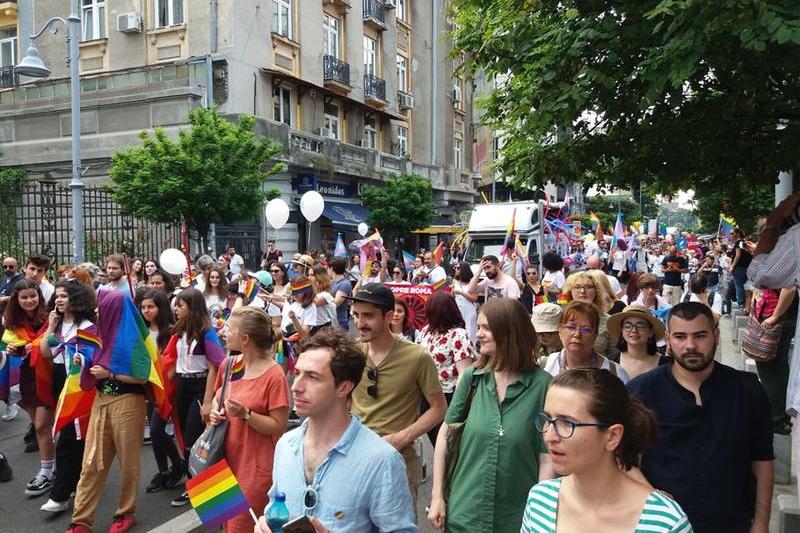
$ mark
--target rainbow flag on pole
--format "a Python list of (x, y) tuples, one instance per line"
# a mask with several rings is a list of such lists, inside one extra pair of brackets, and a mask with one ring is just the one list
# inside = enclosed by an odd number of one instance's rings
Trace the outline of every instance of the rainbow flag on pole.
[(528, 261), (527, 252), (524, 247), (520, 239), (519, 235), (515, 235), (515, 249), (520, 266), (522, 275), (525, 273), (528, 266)]
[(198, 475), (186, 482), (186, 488), (192, 505), (203, 524), (208, 530), (217, 528), (226, 522), (249, 510), (249, 505), (236, 479), (225, 458), (199, 473)]
[(516, 207), (515, 207), (512, 212), (511, 220), (510, 221), (507, 232), (504, 239), (502, 247), (500, 251), (500, 256), (506, 256), (510, 248), (514, 247), (513, 241), (513, 237), (515, 229)]
[(415, 257), (412, 253), (402, 249), (402, 255), (404, 267), (407, 272), (413, 271), (414, 267)]
[(252, 277), (248, 277), (246, 286), (244, 292), (244, 304), (249, 305), (255, 298), (258, 293), (258, 283), (256, 279)]
[(736, 227), (736, 222), (733, 218), (720, 213), (719, 218), (719, 227), (718, 234), (727, 240), (732, 235), (734, 230)]
[(443, 252), (443, 243), (441, 240), (435, 249), (434, 248), (433, 254), (433, 258), (436, 265), (440, 265), (442, 260)]

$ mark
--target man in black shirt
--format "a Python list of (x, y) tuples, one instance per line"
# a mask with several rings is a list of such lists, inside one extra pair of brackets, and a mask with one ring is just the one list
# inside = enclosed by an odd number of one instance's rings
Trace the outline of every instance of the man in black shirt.
[(678, 255), (676, 246), (670, 246), (668, 250), (668, 255), (662, 260), (663, 280), (663, 290), (662, 294), (664, 298), (671, 306), (675, 306), (681, 299), (683, 288), (682, 274), (688, 273), (688, 261), (683, 257)]
[(642, 472), (651, 485), (671, 494), (686, 512), (696, 533), (768, 533), (774, 474), (771, 419), (769, 402), (755, 375), (714, 362), (714, 357), (719, 335), (711, 310), (705, 305), (695, 302), (679, 303), (672, 309), (668, 323), (668, 341), (675, 360), (633, 379), (627, 386), (656, 416), (661, 431), (657, 445), (642, 456)]

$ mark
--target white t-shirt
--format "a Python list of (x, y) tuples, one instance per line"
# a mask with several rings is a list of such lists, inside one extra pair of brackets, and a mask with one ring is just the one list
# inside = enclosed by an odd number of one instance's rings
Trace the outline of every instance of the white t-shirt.
[(43, 280), (39, 283), (39, 288), (42, 293), (45, 303), (48, 304), (53, 296), (55, 287), (49, 281)]
[[(552, 353), (548, 357), (543, 369), (550, 374), (555, 377), (566, 369), (562, 366), (562, 356), (565, 360), (564, 350)], [(616, 375), (624, 384), (630, 381), (630, 377), (621, 365), (602, 356), (602, 361), (601, 368), (609, 371)], [(615, 367), (615, 373), (610, 367)]]
[(613, 255), (612, 269), (618, 271), (625, 270), (626, 264), (626, 253), (618, 249)]
[[(77, 334), (78, 329), (85, 329), (92, 325), (92, 322), (88, 320), (84, 320), (76, 326), (73, 322), (62, 322), (60, 333), (63, 343), (66, 343), (73, 339)], [(59, 364), (64, 364), (69, 369), (68, 362), (65, 357), (65, 350), (63, 350), (53, 358), (53, 362)]]
[(317, 308), (313, 303), (304, 308), (298, 302), (293, 302), (290, 304), (283, 306), (282, 317), (280, 329), (285, 332), (287, 327), (292, 324), (292, 320), (289, 317), (289, 311), (293, 311), (302, 325), (313, 327), (317, 325)]
[(520, 290), (516, 281), (509, 276), (499, 274), (494, 280), (487, 278), (479, 282), (477, 287), (479, 291), (484, 293), (485, 302), (494, 298), (503, 297), (517, 299), (520, 297)]
[(648, 263), (650, 268), (651, 273), (655, 275), (660, 278), (663, 277), (662, 262), (663, 256), (659, 254), (650, 254), (648, 259)]
[(606, 275), (611, 286), (614, 298), (617, 299), (622, 291), (621, 285), (616, 277), (610, 275)]
[(446, 279), (446, 273), (443, 267), (437, 265), (431, 269), (426, 269), (427, 274), (426, 279), (426, 283), (433, 285), (441, 281)]
[[(711, 303), (711, 308), (712, 312), (721, 315), (722, 311), (722, 297), (719, 292), (715, 292), (713, 300)], [(706, 303), (701, 301), (697, 295), (693, 293), (689, 297), (689, 301), (691, 302)], [(681, 301), (685, 301), (685, 295), (687, 294), (686, 291), (682, 297)]]
[(545, 274), (542, 279), (542, 286), (546, 289), (552, 286), (556, 288), (560, 291), (562, 290), (565, 284), (565, 277), (562, 269), (554, 272), (548, 271), (547, 270)]
[(229, 268), (234, 276), (239, 274), (243, 265), (244, 265), (244, 261), (242, 257), (238, 254), (234, 254), (231, 258)]
[(194, 340), (187, 344), (187, 337), (184, 333), (177, 343), (176, 347), (177, 351), (176, 372), (179, 374), (188, 374), (201, 373), (208, 370), (207, 358), (203, 355), (193, 355), (195, 349), (198, 341)]
[(324, 325), (329, 323), (333, 326), (338, 326), (338, 322), (336, 314), (336, 307), (333, 296), (327, 291), (317, 292), (317, 297), (322, 297), (326, 302), (326, 304), (322, 306), (316, 306), (316, 321), (315, 325), (318, 326)]

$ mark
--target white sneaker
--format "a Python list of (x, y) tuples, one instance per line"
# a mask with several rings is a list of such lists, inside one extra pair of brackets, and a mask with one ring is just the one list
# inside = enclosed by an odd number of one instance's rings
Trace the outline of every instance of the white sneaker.
[(174, 436), (174, 427), (171, 417), (170, 419), (167, 423), (165, 429), (165, 433), (170, 436)]
[(18, 405), (14, 403), (10, 404), (7, 404), (5, 408), (4, 412), (2, 416), (0, 416), (0, 420), (5, 421), (10, 421), (14, 419), (17, 415), (19, 411)]
[(41, 512), (42, 511), (53, 513), (58, 513), (63, 512), (69, 509), (69, 501), (59, 502), (53, 501), (52, 499), (48, 499), (48, 501), (40, 507)]

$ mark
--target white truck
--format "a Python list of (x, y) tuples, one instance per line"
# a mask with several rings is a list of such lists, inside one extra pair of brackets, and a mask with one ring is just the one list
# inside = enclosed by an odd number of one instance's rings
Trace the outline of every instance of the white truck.
[[(499, 257), (512, 215), (515, 215), (515, 230), (527, 252), (529, 262), (539, 267), (541, 273), (540, 256), (546, 251), (545, 238), (541, 222), (544, 218), (546, 202), (540, 200), (476, 205), (472, 211), (468, 227), (469, 245), (466, 255), (466, 260), (476, 265), (484, 255), (494, 255)], [(556, 212), (562, 207), (562, 203), (550, 203), (548, 207), (551, 212)]]

